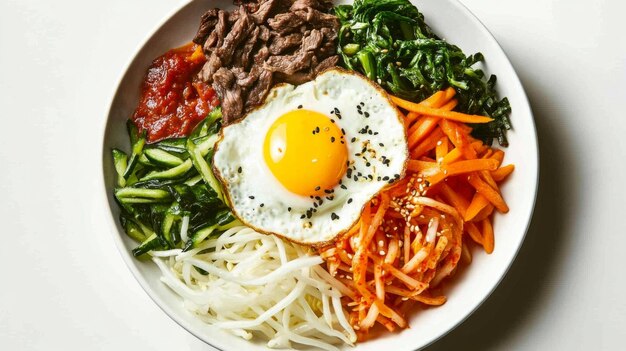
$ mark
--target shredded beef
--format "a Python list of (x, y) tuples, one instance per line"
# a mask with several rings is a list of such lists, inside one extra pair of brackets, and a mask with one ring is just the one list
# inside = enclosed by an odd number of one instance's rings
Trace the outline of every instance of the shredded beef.
[(202, 45), (207, 61), (199, 73), (199, 77), (215, 89), (221, 101), (224, 123), (232, 123), (257, 106), (262, 104), (273, 84), (284, 82), (292, 84), (301, 84), (311, 80), (321, 71), (337, 65), (339, 58), (336, 54), (336, 44), (339, 20), (328, 12), (332, 7), (332, 2), (327, 0), (233, 0), (238, 9), (228, 12), (217, 9), (211, 9), (202, 16), (194, 42)]

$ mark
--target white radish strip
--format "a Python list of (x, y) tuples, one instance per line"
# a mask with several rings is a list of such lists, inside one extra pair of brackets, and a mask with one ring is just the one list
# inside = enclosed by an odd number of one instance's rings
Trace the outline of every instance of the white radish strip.
[(172, 250), (154, 251), (150, 251), (150, 255), (154, 257), (166, 257), (175, 256), (179, 255), (182, 251), (181, 249), (170, 249)]
[(426, 235), (426, 241), (430, 243), (434, 242), (436, 235), (438, 229), (439, 221), (437, 217), (434, 217), (429, 223), (428, 229)]
[(189, 220), (190, 220), (189, 216), (184, 216), (182, 219), (181, 226), (181, 230), (180, 235), (181, 239), (183, 242), (187, 242), (188, 240), (188, 236)]

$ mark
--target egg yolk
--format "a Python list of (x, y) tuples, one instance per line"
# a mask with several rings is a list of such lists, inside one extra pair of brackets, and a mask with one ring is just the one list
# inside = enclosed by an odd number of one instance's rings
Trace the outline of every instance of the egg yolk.
[(325, 190), (333, 189), (339, 182), (347, 169), (348, 152), (342, 130), (327, 116), (318, 112), (302, 109), (298, 109), (284, 114), (275, 121), (267, 132), (264, 143), (264, 159), (270, 170), (280, 183), (291, 192), (305, 196), (325, 195)]

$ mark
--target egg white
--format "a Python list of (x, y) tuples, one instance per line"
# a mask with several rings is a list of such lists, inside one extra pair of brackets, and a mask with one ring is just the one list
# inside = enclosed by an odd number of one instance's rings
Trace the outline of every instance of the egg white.
[[(238, 122), (224, 127), (213, 158), (214, 171), (223, 184), (234, 214), (248, 225), (263, 232), (276, 234), (293, 241), (306, 244), (317, 244), (330, 241), (339, 234), (348, 230), (358, 219), (364, 205), (384, 187), (403, 177), (408, 154), (406, 135), (401, 116), (383, 91), (364, 77), (341, 69), (331, 69), (321, 74), (313, 81), (297, 86), (285, 84), (274, 87), (269, 93), (264, 104), (251, 112)], [(342, 178), (341, 184), (332, 189), (334, 197), (331, 201), (328, 197), (312, 198), (292, 193), (279, 183), (264, 161), (263, 148), (267, 132), (276, 119), (288, 112), (300, 108), (316, 111), (329, 117), (344, 131), (351, 171)], [(362, 154), (363, 145), (368, 145), (366, 153)], [(296, 174), (305, 170), (293, 169)]]

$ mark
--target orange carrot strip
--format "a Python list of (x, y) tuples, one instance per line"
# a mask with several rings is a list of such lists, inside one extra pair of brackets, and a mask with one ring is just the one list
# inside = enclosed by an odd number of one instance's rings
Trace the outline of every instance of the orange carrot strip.
[(393, 96), (391, 96), (392, 101), (401, 107), (409, 111), (416, 112), (425, 115), (447, 119), (465, 123), (487, 123), (492, 121), (493, 119), (488, 117), (476, 115), (470, 115), (452, 111), (445, 111), (445, 110), (428, 107)]
[(492, 156), (490, 157), (493, 159), (495, 159), (499, 161), (499, 165), (501, 164), (504, 158), (504, 152), (501, 150), (495, 150)]
[(472, 240), (478, 244), (483, 245), (483, 240), (481, 232), (478, 229), (474, 223), (470, 222), (466, 222), (464, 226), (464, 227), (466, 231), (469, 235)]
[(439, 162), (443, 162), (444, 155), (445, 156), (448, 152), (448, 145), (449, 147), (448, 140), (450, 140), (446, 137), (443, 137), (437, 142), (436, 147), (436, 161)]
[(428, 117), (423, 117), (409, 130), (408, 135), (409, 135), (408, 142), (409, 148), (411, 148), (417, 144), (422, 140), (430, 133), (431, 133), (436, 126), (440, 119), (435, 117), (430, 117), (426, 116)]
[(513, 164), (509, 164), (511, 165), (503, 166), (496, 170), (491, 172), (491, 174), (493, 178), (496, 182), (501, 182), (513, 172), (515, 167)]
[(458, 102), (456, 99), (452, 99), (440, 107), (438, 108), (441, 110), (451, 111), (457, 106)]
[(466, 199), (446, 183), (442, 183), (440, 188), (443, 196), (446, 198), (447, 202), (453, 205), (462, 217), (464, 218), (470, 204), (467, 199)]
[(462, 154), (459, 148), (453, 148), (446, 156), (445, 155), (442, 163), (444, 164), (448, 164), (456, 161), (462, 157)]
[(409, 129), (410, 129), (412, 124), (417, 120), (420, 115), (414, 112), (410, 112), (406, 115), (405, 124), (406, 128)]
[(436, 128), (433, 132), (411, 151), (411, 158), (418, 159), (429, 151), (435, 148), (438, 140), (444, 135), (440, 128)]
[(463, 156), (467, 159), (477, 159), (477, 154), (471, 145), (467, 137), (467, 134), (462, 131), (458, 126), (458, 124), (448, 120), (441, 120), (439, 125), (444, 133), (448, 136), (455, 147), (459, 148)]
[(412, 299), (422, 303), (433, 306), (439, 306), (444, 304), (447, 300), (445, 296), (429, 297), (427, 296), (417, 295), (410, 298)]
[(480, 211), (472, 220), (472, 222), (479, 222), (487, 218), (493, 213), (494, 207), (491, 203), (488, 203), (487, 206)]
[[(428, 135), (437, 125), (440, 120), (440, 118), (428, 116), (425, 116), (421, 118), (410, 128), (408, 133), (409, 137), (408, 143), (410, 148), (412, 147)], [(445, 105), (439, 109), (445, 110), (449, 110), (453, 109), (456, 105), (456, 100), (451, 100)]]
[(484, 208), (490, 203), (484, 196), (477, 192), (475, 193), (471, 202), (468, 207), (464, 217), (465, 221), (470, 221)]
[(484, 239), (483, 246), (484, 248), (486, 253), (490, 254), (493, 252), (494, 248), (494, 237), (493, 228), (491, 222), (491, 220), (487, 218), (482, 221), (483, 233), (483, 241)]
[(476, 174), (471, 174), (473, 175), (468, 176), (468, 181), (475, 189), (495, 206), (497, 210), (503, 213), (508, 213), (509, 209), (506, 203), (499, 193), (499, 192), (492, 188), (486, 183)]
[(407, 164), (407, 169), (414, 172), (422, 172), (426, 171), (433, 170), (433, 169), (437, 171), (439, 170), (439, 166), (434, 162), (423, 161), (419, 160), (414, 160), (410, 159)]
[(497, 167), (497, 161), (490, 159), (476, 159), (472, 160), (459, 161), (454, 163), (442, 165), (441, 167), (441, 171), (435, 175), (429, 178), (430, 183), (434, 185), (438, 183), (447, 177), (460, 174), (473, 172), (480, 171), (486, 171), (495, 170)]
[[(490, 171), (494, 171), (495, 169), (493, 170), (482, 170), (478, 172), (481, 178), (490, 186), (494, 189), (499, 192), (499, 188), (496, 182), (491, 175)], [(492, 161), (499, 162), (496, 160), (490, 160)]]

